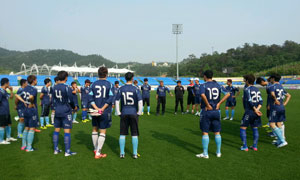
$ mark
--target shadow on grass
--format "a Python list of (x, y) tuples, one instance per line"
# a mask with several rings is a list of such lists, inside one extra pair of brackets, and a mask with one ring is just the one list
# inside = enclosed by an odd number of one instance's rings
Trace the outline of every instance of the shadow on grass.
[(76, 132), (75, 139), (79, 140), (80, 141), (76, 144), (83, 144), (85, 145), (87, 149), (92, 151), (94, 150), (92, 141), (91, 136), (91, 134), (88, 134), (81, 130), (81, 131)]

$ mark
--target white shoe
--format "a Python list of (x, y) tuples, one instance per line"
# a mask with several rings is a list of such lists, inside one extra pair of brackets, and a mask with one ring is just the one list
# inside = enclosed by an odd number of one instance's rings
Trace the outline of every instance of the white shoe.
[(6, 141), (8, 142), (12, 141), (16, 141), (18, 140), (12, 137), (9, 138), (7, 138)]
[(80, 123), (78, 121), (74, 120), (71, 122), (75, 124)]
[(75, 152), (65, 152), (65, 157), (72, 156), (78, 154)]
[(223, 118), (223, 120), (228, 120), (229, 118), (230, 117), (227, 117)]
[(209, 156), (208, 155), (204, 155), (202, 152), (201, 154), (197, 154), (196, 157), (199, 158), (209, 159)]
[(230, 120), (231, 121), (234, 119), (231, 117)]
[(216, 155), (219, 159), (221, 157), (221, 153), (217, 153)]
[(284, 142), (280, 144), (276, 147), (279, 148), (283, 147), (289, 144), (286, 142)]
[(8, 142), (4, 140), (5, 141), (0, 142), (0, 145), (6, 145), (11, 143), (9, 142)]

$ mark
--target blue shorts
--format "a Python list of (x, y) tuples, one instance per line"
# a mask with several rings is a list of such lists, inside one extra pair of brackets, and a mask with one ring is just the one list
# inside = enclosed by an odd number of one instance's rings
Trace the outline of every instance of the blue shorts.
[(23, 108), (19, 108), (21, 109), (17, 109), (17, 111), (19, 118), (24, 118), (24, 113), (25, 109)]
[(38, 120), (37, 109), (33, 108), (26, 108), (24, 112), (24, 119), (25, 127), (33, 128), (37, 127), (38, 123)]
[(195, 96), (195, 104), (200, 104), (201, 102), (201, 96)]
[(230, 98), (232, 99), (227, 99), (226, 103), (226, 107), (235, 107), (236, 105), (236, 99), (234, 98)]
[(81, 108), (84, 109), (88, 109), (89, 108), (89, 104), (87, 100), (86, 102), (85, 100), (81, 102)]
[(97, 127), (99, 129), (106, 129), (111, 127), (112, 123), (112, 118), (110, 113), (106, 113), (108, 114), (103, 114), (100, 116), (92, 116), (92, 125), (93, 127)]
[(200, 115), (200, 128), (202, 131), (207, 133), (211, 131), (214, 132), (220, 132), (221, 130), (220, 112), (219, 110), (205, 111), (203, 109)]
[(276, 110), (272, 110), (270, 111), (269, 122), (276, 122), (274, 123), (279, 122), (284, 122), (286, 121), (285, 110), (278, 110), (280, 111)]
[(252, 127), (260, 127), (261, 125), (261, 117), (257, 115), (254, 111), (246, 111), (243, 116), (243, 118), (241, 122), (241, 127), (248, 127), (250, 125)]
[(56, 128), (71, 129), (72, 129), (72, 114), (69, 114), (64, 117), (56, 117), (55, 115), (54, 122), (54, 127)]

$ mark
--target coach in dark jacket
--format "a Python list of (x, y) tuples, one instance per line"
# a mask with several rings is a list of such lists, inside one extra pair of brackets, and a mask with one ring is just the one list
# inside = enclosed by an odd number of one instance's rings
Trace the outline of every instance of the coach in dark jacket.
[(181, 81), (177, 81), (177, 86), (175, 88), (175, 98), (176, 96), (175, 104), (176, 102), (175, 107), (175, 114), (177, 114), (178, 105), (180, 102), (181, 110), (182, 114), (184, 114), (183, 105), (183, 100), (184, 92), (185, 92), (184, 88), (181, 84)]

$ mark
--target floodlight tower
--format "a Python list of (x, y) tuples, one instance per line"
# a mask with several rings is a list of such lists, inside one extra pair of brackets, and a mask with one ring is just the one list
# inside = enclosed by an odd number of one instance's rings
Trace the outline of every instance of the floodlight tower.
[(179, 72), (178, 57), (178, 35), (183, 33), (183, 29), (182, 24), (173, 24), (172, 27), (173, 34), (177, 35), (176, 36), (176, 55), (177, 71), (177, 80), (179, 80)]

